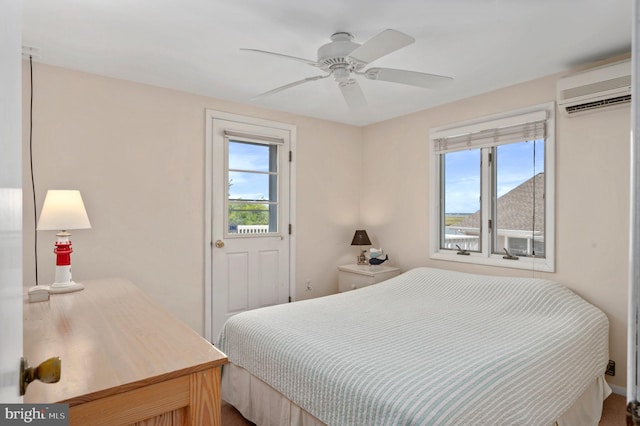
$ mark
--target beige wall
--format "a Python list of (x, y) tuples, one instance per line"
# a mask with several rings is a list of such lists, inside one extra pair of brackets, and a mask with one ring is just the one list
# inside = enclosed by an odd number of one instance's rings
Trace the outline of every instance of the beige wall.
[(440, 126), (555, 100), (555, 86), (558, 76), (551, 76), (370, 126), (364, 128), (364, 187), (362, 193), (361, 220), (378, 244), (388, 252), (394, 263), (404, 269), (424, 265), (486, 274), (542, 277), (560, 281), (606, 313), (610, 322), (610, 357), (616, 361), (617, 373), (609, 382), (625, 387), (627, 287), (629, 218), (629, 154), (630, 108), (626, 107), (569, 118), (556, 113), (556, 274), (468, 265), (454, 262), (430, 260), (428, 243), (430, 158), (428, 148), (429, 129)]
[[(74, 276), (77, 280), (118, 275), (129, 278), (200, 333), (204, 327), (204, 112), (208, 108), (297, 124), (296, 283), (298, 299), (337, 292), (337, 265), (351, 262), (357, 251), (348, 246), (356, 226), (365, 226), (375, 246), (382, 246), (390, 255), (392, 262), (403, 269), (424, 265), (490, 274), (530, 276), (531, 272), (428, 260), (429, 167), (428, 138), (430, 128), (555, 100), (556, 75), (362, 128), (254, 108), (214, 99), (42, 65), (35, 64), (34, 161), (39, 209), (48, 188), (80, 188), (94, 228), (74, 232)], [(610, 319), (611, 358), (617, 362), (617, 374), (610, 383), (625, 386), (629, 164), (629, 107), (566, 119), (558, 113), (556, 131), (556, 274), (534, 273), (563, 283), (604, 311)], [(25, 285), (33, 285), (33, 216), (27, 162), (25, 157), (24, 255)], [(51, 282), (54, 273), (52, 247), (55, 232), (39, 232), (40, 283)], [(312, 279), (313, 292), (305, 292), (304, 279)], [(24, 69), (25, 101), (28, 94), (28, 75)], [(25, 155), (28, 111), (25, 104)]]
[[(204, 333), (204, 230), (205, 108), (291, 123), (297, 125), (297, 149), (294, 155), (297, 167), (296, 222), (296, 283), (298, 300), (337, 292), (337, 265), (349, 259), (351, 248), (349, 244), (359, 216), (359, 190), (353, 169), (361, 166), (362, 132), (360, 128), (244, 106), (215, 99), (34, 63), (34, 112), (33, 149), (38, 215), (47, 189), (80, 189), (93, 227), (73, 232), (73, 277), (79, 281), (98, 277), (120, 276), (130, 279), (198, 332)], [(23, 66), (24, 106), (24, 286), (35, 283), (33, 245), (33, 209), (28, 171), (28, 62)], [(46, 284), (53, 281), (55, 259), (52, 253), (55, 231), (39, 231), (39, 283)], [(313, 291), (306, 292), (304, 282), (308, 278), (312, 280)]]

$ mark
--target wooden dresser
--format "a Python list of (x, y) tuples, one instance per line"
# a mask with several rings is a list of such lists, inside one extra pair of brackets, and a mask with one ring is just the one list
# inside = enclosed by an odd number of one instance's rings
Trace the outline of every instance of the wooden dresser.
[(227, 362), (226, 356), (186, 325), (167, 312), (132, 283), (122, 279), (102, 279), (82, 282), (86, 288), (78, 292), (51, 295), (49, 302), (24, 303), (24, 354), (32, 367), (51, 357), (58, 356), (62, 359), (62, 378), (57, 384), (46, 384), (36, 381), (28, 385), (24, 403), (68, 403), (70, 407), (70, 424), (86, 426), (99, 425), (220, 425), (220, 388), (221, 366)]

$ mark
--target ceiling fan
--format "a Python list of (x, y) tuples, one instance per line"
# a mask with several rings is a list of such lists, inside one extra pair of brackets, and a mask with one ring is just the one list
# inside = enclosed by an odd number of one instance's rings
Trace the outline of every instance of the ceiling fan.
[(254, 97), (254, 99), (264, 97), (303, 84), (333, 76), (339, 87), (349, 107), (355, 110), (365, 107), (368, 103), (358, 82), (353, 76), (363, 76), (368, 79), (392, 82), (431, 89), (438, 88), (454, 80), (449, 77), (406, 70), (376, 67), (363, 69), (370, 63), (386, 55), (415, 42), (413, 37), (393, 29), (387, 29), (376, 35), (363, 44), (355, 43), (351, 34), (346, 32), (339, 32), (332, 34), (330, 42), (320, 47), (317, 54), (317, 61), (256, 49), (240, 49), (247, 51), (261, 53), (299, 61), (321, 69), (325, 74), (305, 78), (265, 92)]

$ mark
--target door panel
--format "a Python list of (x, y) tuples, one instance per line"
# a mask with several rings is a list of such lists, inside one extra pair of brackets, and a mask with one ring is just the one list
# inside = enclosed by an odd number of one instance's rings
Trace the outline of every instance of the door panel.
[(260, 296), (258, 303), (259, 306), (266, 306), (276, 304), (278, 303), (279, 285), (279, 268), (280, 258), (278, 250), (263, 250), (258, 252), (258, 273), (259, 287), (257, 291)]
[(212, 145), (211, 224), (211, 241), (215, 243), (211, 250), (211, 337), (214, 344), (225, 320), (239, 312), (271, 305), (288, 302), (290, 283), (290, 236), (285, 231), (289, 230), (290, 186), (290, 130), (245, 122), (213, 118), (211, 141)]
[(249, 259), (248, 253), (231, 253), (227, 254), (228, 294), (228, 314), (234, 314), (249, 309), (249, 281), (248, 277)]
[(1, 6), (0, 23), (3, 34), (0, 38), (0, 56), (2, 64), (0, 68), (0, 111), (0, 186), (0, 401), (4, 403), (18, 403), (23, 400), (19, 395), (18, 375), (22, 350), (22, 323), (22, 193), (21, 84), (21, 13), (22, 3), (18, 1), (4, 1)]

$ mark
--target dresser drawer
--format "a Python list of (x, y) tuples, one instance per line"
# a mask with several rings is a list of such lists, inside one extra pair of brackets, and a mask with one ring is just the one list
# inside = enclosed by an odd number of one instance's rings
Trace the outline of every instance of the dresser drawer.
[(397, 276), (400, 272), (399, 268), (381, 265), (377, 266), (371, 265), (345, 265), (338, 267), (339, 283), (339, 292), (343, 292), (357, 289), (381, 282), (393, 277)]

